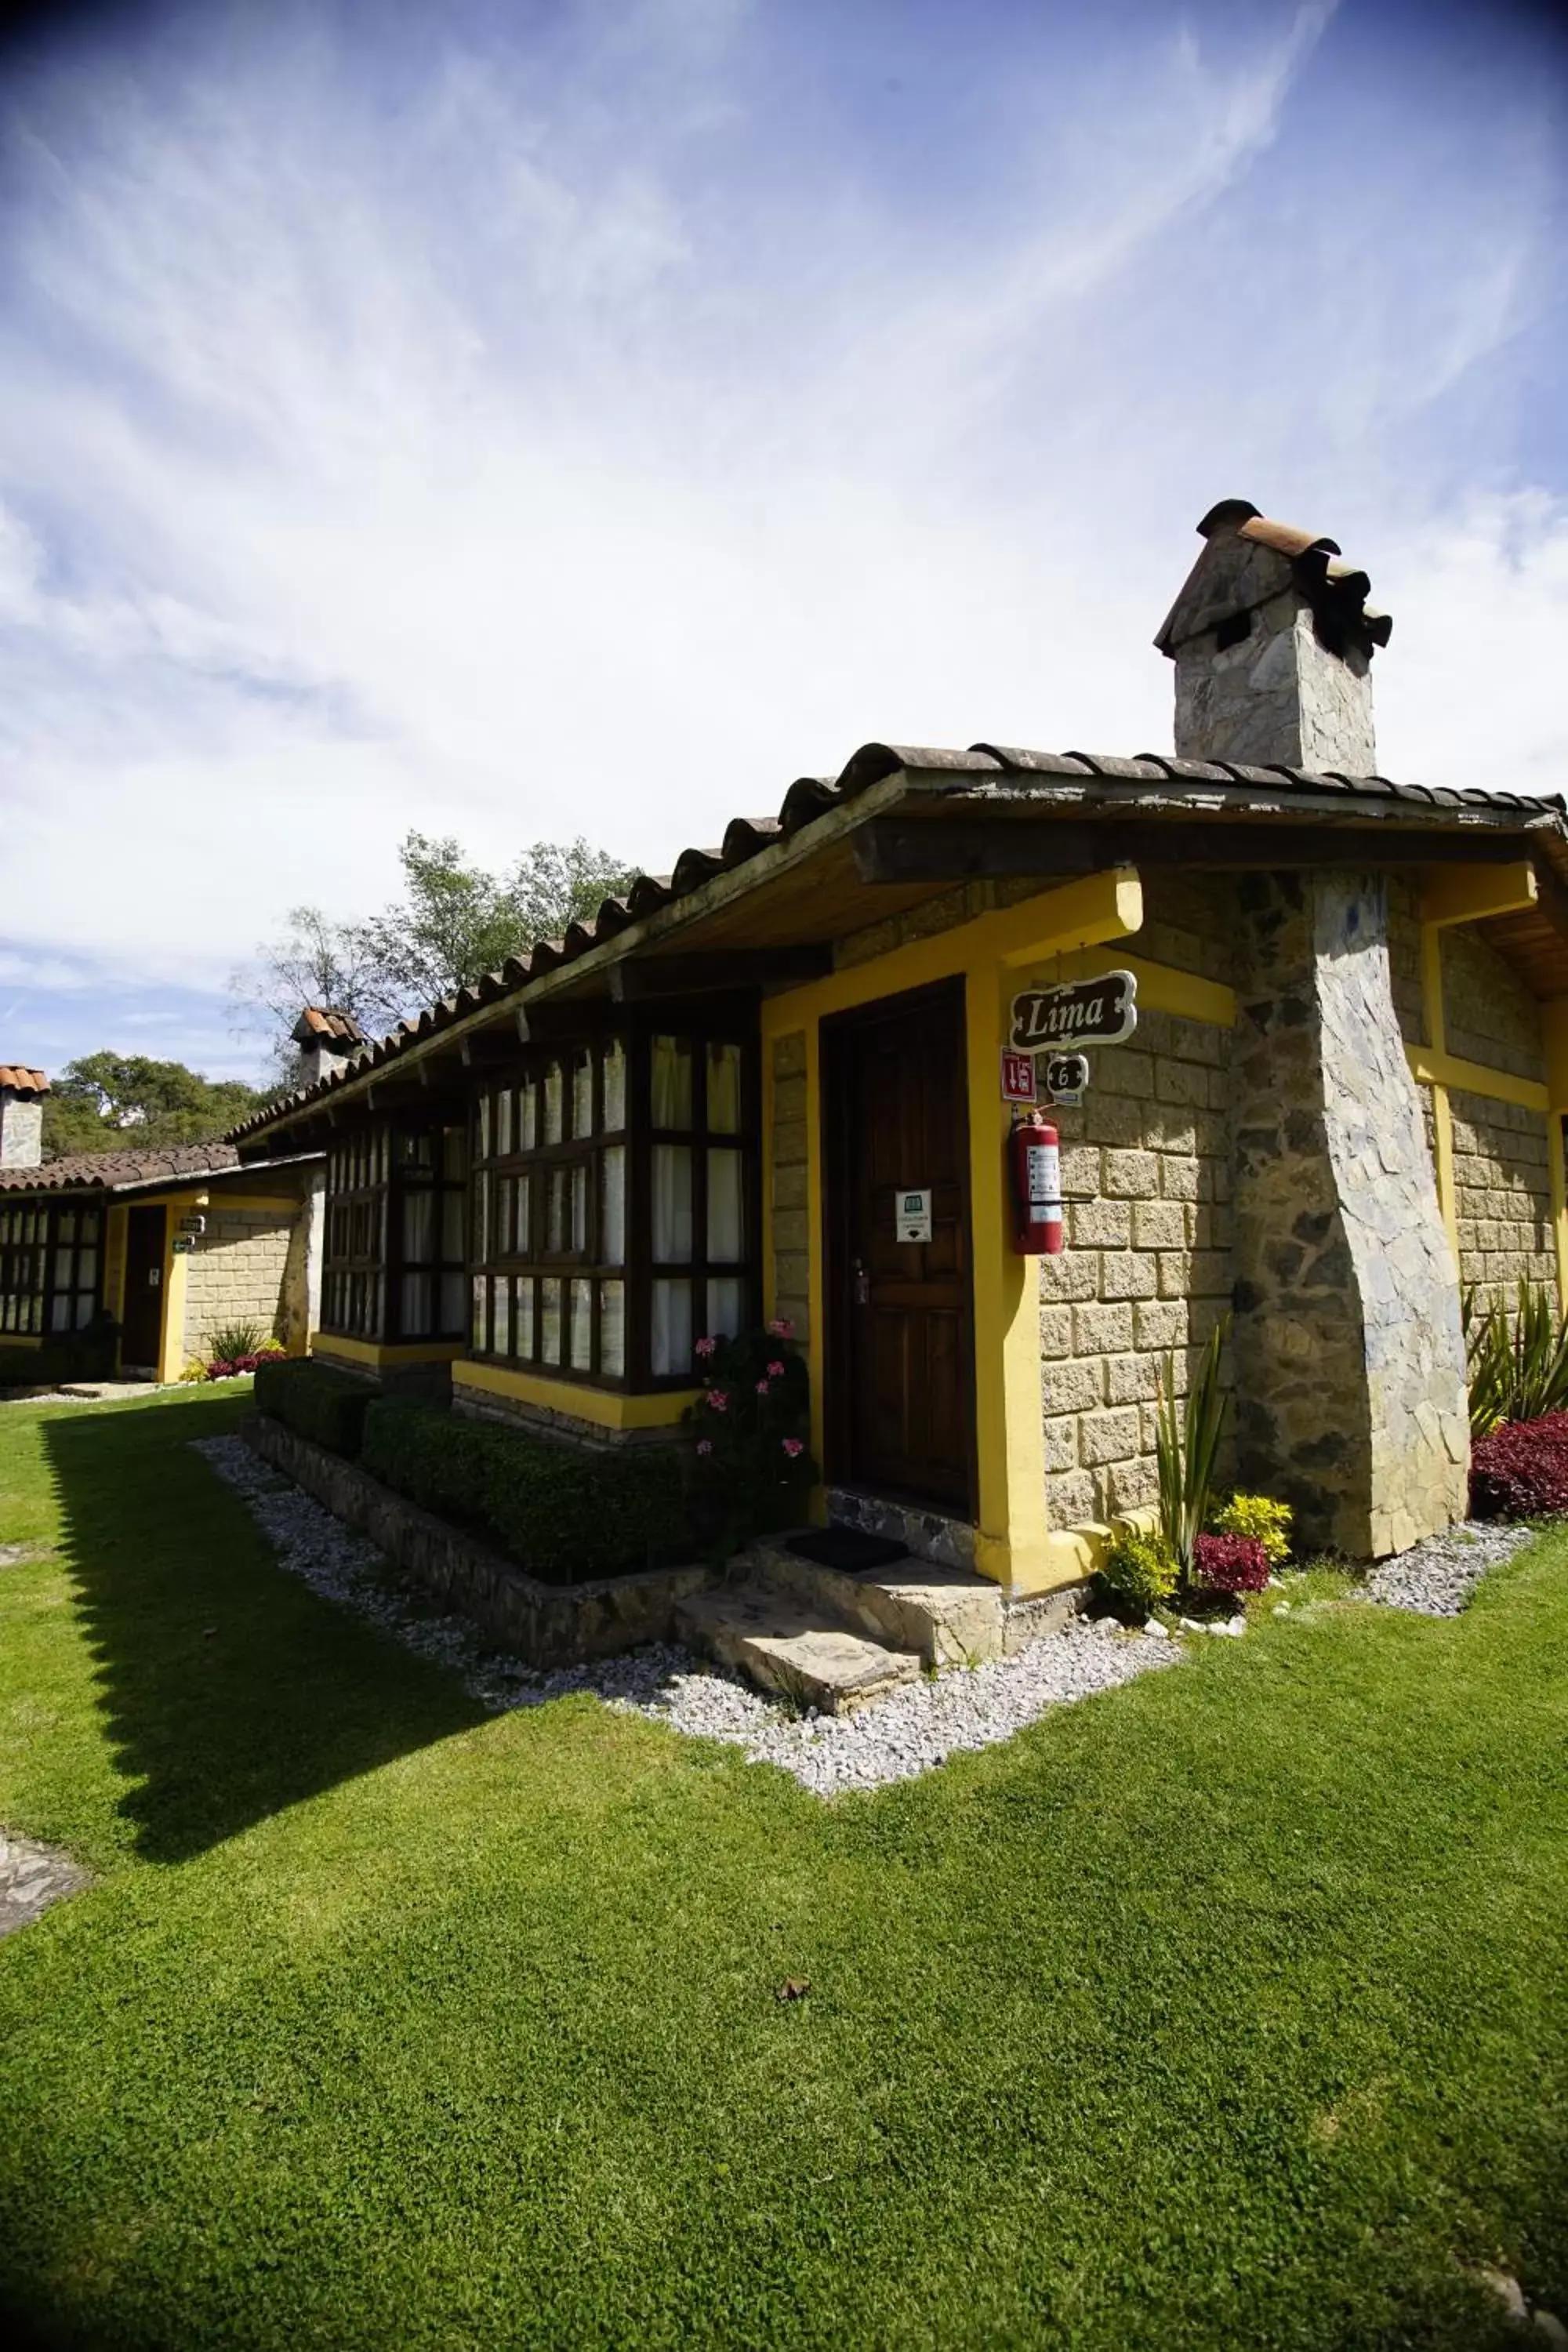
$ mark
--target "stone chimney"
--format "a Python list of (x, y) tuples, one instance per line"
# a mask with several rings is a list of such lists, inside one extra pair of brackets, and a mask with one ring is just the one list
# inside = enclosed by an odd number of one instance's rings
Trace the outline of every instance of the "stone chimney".
[(1363, 776), (1376, 773), (1370, 669), (1373, 651), (1389, 641), (1393, 621), (1365, 605), (1370, 579), (1342, 562), (1336, 542), (1265, 518), (1247, 500), (1227, 499), (1215, 506), (1196, 527), (1205, 544), (1155, 641), (1176, 668), (1175, 751), (1178, 757)]
[(43, 1097), (50, 1090), (45, 1072), (24, 1066), (0, 1066), (0, 1169), (37, 1167), (42, 1162)]
[(311, 1087), (361, 1053), (367, 1042), (355, 1018), (346, 1012), (329, 1008), (306, 1007), (290, 1034), (300, 1050), (293, 1083), (299, 1087)]

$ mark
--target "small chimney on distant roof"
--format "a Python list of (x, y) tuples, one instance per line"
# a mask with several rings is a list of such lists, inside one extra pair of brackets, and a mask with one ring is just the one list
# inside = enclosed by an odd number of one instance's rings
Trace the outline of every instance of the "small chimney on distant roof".
[(306, 1007), (290, 1034), (300, 1049), (295, 1075), (296, 1087), (310, 1087), (342, 1066), (364, 1047), (366, 1041), (355, 1018), (346, 1012), (330, 1008)]
[(1365, 776), (1376, 772), (1370, 670), (1373, 651), (1390, 640), (1392, 619), (1365, 605), (1369, 577), (1342, 562), (1336, 542), (1265, 518), (1248, 501), (1229, 499), (1214, 507), (1196, 528), (1206, 543), (1154, 642), (1176, 666), (1175, 750), (1178, 757)]
[(42, 1159), (43, 1097), (50, 1090), (45, 1072), (26, 1066), (0, 1065), (0, 1169), (38, 1167)]

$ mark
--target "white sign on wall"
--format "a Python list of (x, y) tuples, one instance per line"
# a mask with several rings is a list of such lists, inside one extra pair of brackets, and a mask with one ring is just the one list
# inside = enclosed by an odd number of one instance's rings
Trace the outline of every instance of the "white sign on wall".
[(900, 1243), (929, 1243), (932, 1236), (931, 1188), (902, 1188), (896, 1194), (895, 1211), (896, 1240)]

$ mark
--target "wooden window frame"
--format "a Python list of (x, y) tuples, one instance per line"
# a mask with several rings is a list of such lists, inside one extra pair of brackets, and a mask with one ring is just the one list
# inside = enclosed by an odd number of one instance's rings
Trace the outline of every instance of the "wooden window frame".
[[(738, 1280), (742, 1286), (742, 1328), (759, 1318), (761, 1297), (761, 1074), (755, 1011), (669, 1005), (578, 1035), (520, 1048), (516, 1058), (489, 1071), (470, 1110), (470, 1233), (477, 1243), (469, 1268), (469, 1354), (473, 1360), (564, 1382), (631, 1395), (689, 1390), (700, 1378), (698, 1364), (668, 1374), (651, 1371), (652, 1285), (656, 1279), (687, 1280), (692, 1285), (694, 1339), (709, 1279)], [(493, 1111), (489, 1152), (481, 1156), (479, 1102), (533, 1080), (539, 1087), (542, 1120), (545, 1076), (552, 1063), (562, 1063), (563, 1108), (571, 1103), (570, 1064), (584, 1051), (593, 1055), (593, 1134), (500, 1155), (494, 1150)], [(692, 1257), (656, 1266), (652, 1260), (652, 1152), (663, 1142), (689, 1146), (692, 1154)], [(710, 1149), (734, 1149), (741, 1154), (742, 1256), (738, 1262), (709, 1262), (707, 1252), (707, 1154)], [(693, 1126), (689, 1129), (655, 1129), (651, 1122), (652, 1039), (669, 1034), (690, 1045), (693, 1056)], [(489, 1219), (495, 1218), (498, 1179), (530, 1178), (530, 1251), (496, 1252), (489, 1244), (482, 1259), (476, 1250), (479, 1223), (472, 1189), (488, 1179)], [(532, 1286), (532, 1349), (527, 1355), (474, 1345), (474, 1286), (483, 1279), (488, 1319), (497, 1279), (511, 1281), (511, 1331), (516, 1332), (518, 1284)], [(585, 1251), (552, 1253), (543, 1247), (550, 1173), (585, 1162), (590, 1170)], [(707, 1047), (731, 1045), (741, 1051), (740, 1132), (714, 1134), (707, 1128)], [(618, 1145), (623, 1150), (623, 1262), (612, 1265), (603, 1257), (604, 1154)], [(605, 1372), (603, 1360), (603, 1284), (622, 1284), (622, 1372)], [(618, 1044), (626, 1055), (625, 1124), (612, 1131), (604, 1126), (605, 1054)], [(573, 1365), (574, 1281), (593, 1283), (589, 1364)], [(547, 1361), (542, 1352), (542, 1282), (562, 1283), (559, 1361)]]

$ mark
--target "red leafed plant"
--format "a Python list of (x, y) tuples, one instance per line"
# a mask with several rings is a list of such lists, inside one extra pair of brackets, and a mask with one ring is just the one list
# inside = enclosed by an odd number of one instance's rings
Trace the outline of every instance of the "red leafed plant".
[(1530, 1518), (1568, 1512), (1568, 1412), (1557, 1412), (1529, 1422), (1505, 1423), (1472, 1444), (1471, 1508), (1478, 1517)]
[(1194, 1539), (1193, 1582), (1209, 1590), (1233, 1594), (1261, 1591), (1267, 1586), (1269, 1572), (1266, 1549), (1259, 1538), (1238, 1535), (1202, 1533)]

